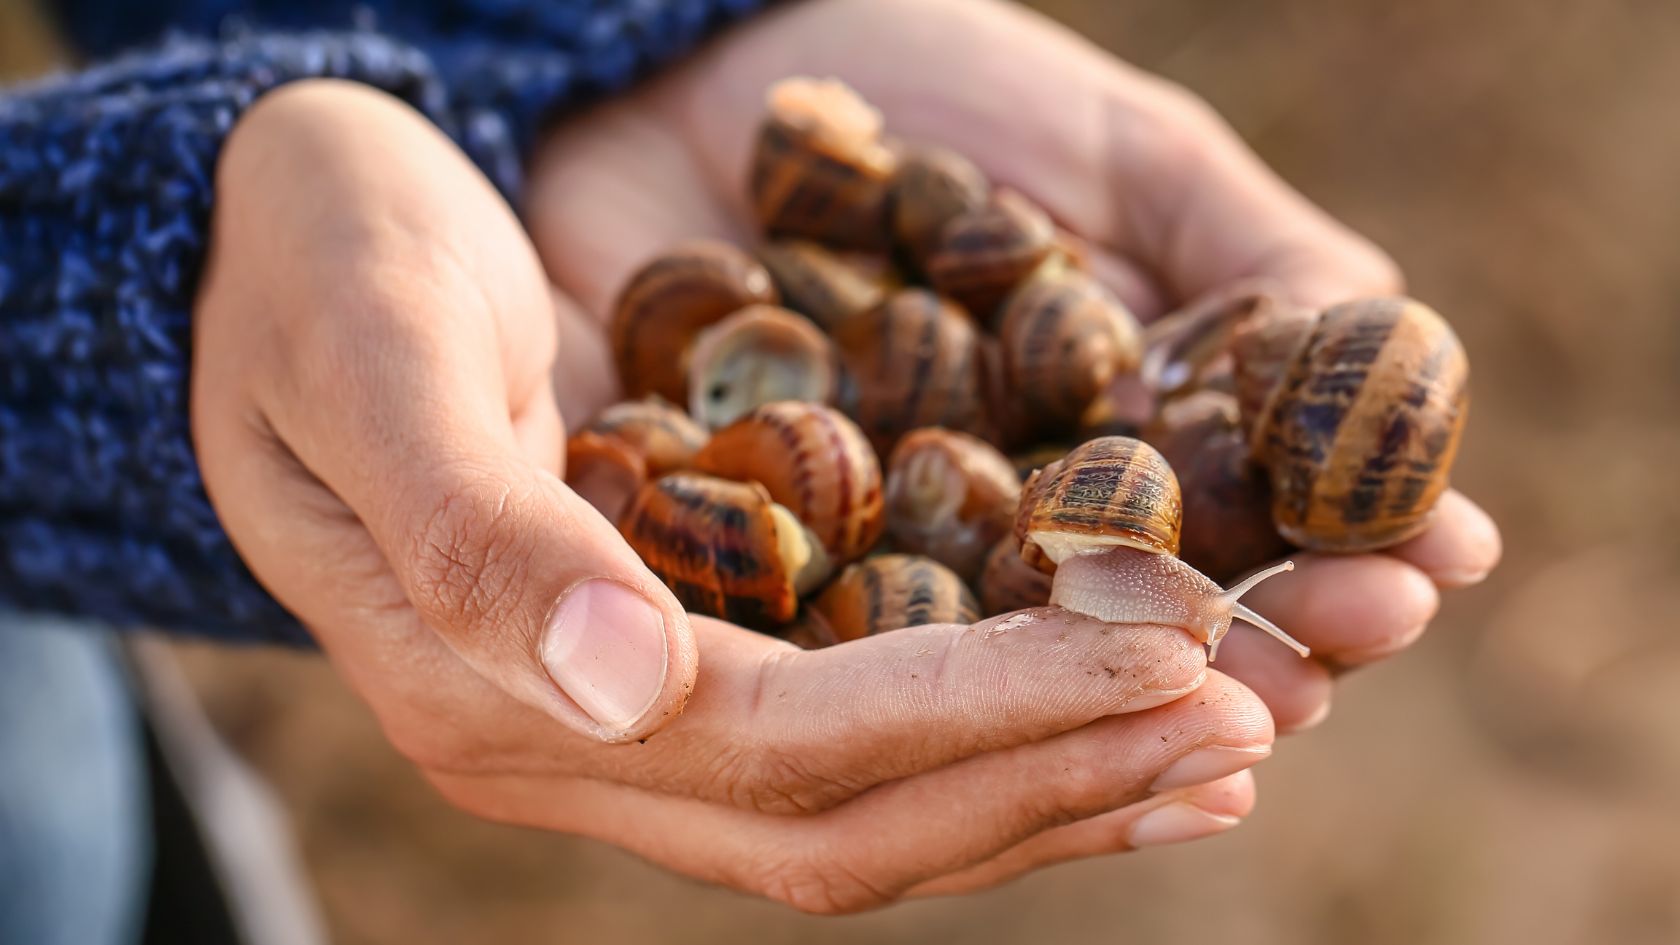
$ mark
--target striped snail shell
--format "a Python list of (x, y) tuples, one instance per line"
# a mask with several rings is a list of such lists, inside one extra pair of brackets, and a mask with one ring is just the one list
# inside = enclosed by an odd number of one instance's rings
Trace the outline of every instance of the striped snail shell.
[(679, 408), (654, 395), (643, 399), (619, 402), (606, 407), (583, 431), (619, 439), (641, 454), (646, 462), (648, 474), (655, 477), (690, 466), (695, 454), (707, 441), (707, 432)]
[(1076, 270), (1057, 268), (1031, 277), (1012, 293), (1000, 312), (999, 334), (1008, 382), (1026, 415), (1032, 417), (1041, 433), (1070, 430), (1115, 377), (1135, 371), (1143, 355), (1142, 328), (1116, 297), (1092, 278)]
[[(1315, 551), (1358, 552), (1391, 546), (1422, 532), (1437, 500), (1446, 488), (1468, 411), (1468, 361), (1460, 342), (1444, 319), (1424, 304), (1405, 298), (1372, 298), (1335, 305), (1316, 318), (1296, 323), (1297, 340), (1261, 406), (1255, 412), (1249, 440), (1255, 458), (1269, 471), (1273, 521), (1284, 538)], [(1254, 356), (1256, 346), (1269, 355), (1280, 346), (1278, 329), (1238, 337), (1238, 377), (1250, 376), (1238, 390), (1257, 388), (1253, 374), (1270, 377), (1276, 360)]]
[(1024, 557), (1054, 575), (1050, 602), (1110, 623), (1176, 625), (1210, 646), (1211, 661), (1234, 616), (1252, 623), (1305, 656), (1307, 649), (1270, 621), (1238, 602), (1243, 594), (1265, 579), (1294, 567), (1290, 561), (1262, 571), (1227, 591), (1178, 557), (1183, 505), (1176, 476), (1158, 451), (1141, 441), (1124, 437), (1103, 437), (1084, 444), (1037, 474), (1024, 488), (1017, 527)]
[(965, 157), (949, 149), (935, 146), (912, 148), (902, 155), (890, 187), (890, 200), (893, 234), (903, 253), (918, 266), (922, 265), (934, 249), (945, 225), (954, 218), (983, 206), (990, 196), (990, 184), (978, 167)]
[(887, 192), (897, 157), (881, 142), (882, 115), (838, 79), (790, 78), (772, 85), (767, 97), (767, 114), (761, 126), (749, 176), (749, 197), (759, 221), (767, 235), (804, 237), (842, 248), (883, 249), (887, 241)]
[(926, 264), (927, 275), (934, 287), (963, 306), (977, 318), (985, 322), (1008, 294), (1054, 253), (1057, 233), (1048, 216), (1028, 199), (1014, 191), (1000, 188), (985, 205), (958, 215), (946, 223)]
[(882, 470), (876, 455), (858, 426), (833, 408), (814, 403), (786, 401), (764, 404), (717, 432), (695, 458), (696, 470), (732, 480), (758, 482), (768, 491), (772, 499), (792, 512), (816, 537), (833, 560), (841, 563), (859, 558), (875, 545), (883, 530)]
[(634, 398), (653, 392), (675, 403), (687, 400), (685, 377), (685, 353), (695, 335), (703, 328), (747, 305), (776, 302), (776, 288), (764, 267), (740, 249), (721, 241), (699, 240), (682, 243), (645, 264), (627, 280), (614, 305), (609, 334), (619, 378), (627, 393)]
[(849, 565), (834, 582), (812, 601), (812, 609), (824, 619), (834, 638), (843, 642), (923, 624), (968, 624), (978, 620), (979, 608), (970, 590), (954, 572), (928, 557), (887, 553)]
[(765, 403), (787, 400), (828, 401), (834, 397), (836, 386), (835, 360), (832, 342), (809, 319), (777, 306), (756, 305), (741, 310), (698, 333), (689, 355), (690, 372), (688, 400), (693, 418), (712, 430), (726, 425)]
[(879, 306), (844, 322), (833, 334), (844, 369), (838, 403), (860, 426), (878, 451), (887, 455), (902, 434), (919, 427), (938, 426), (973, 432), (986, 425), (981, 356), (981, 336), (970, 319), (957, 306), (925, 289), (905, 289), (891, 295)]
[(987, 555), (977, 584), (983, 616), (990, 616), (1049, 604), (1051, 595), (1052, 577), (1023, 560), (1018, 542), (1013, 534), (1006, 534), (997, 541)]
[(846, 257), (808, 240), (787, 239), (774, 241), (760, 248), (758, 255), (772, 276), (787, 306), (808, 317), (826, 331), (831, 331), (844, 320), (878, 305), (886, 295), (890, 282), (889, 274), (880, 266), (869, 268), (859, 265), (856, 253)]
[(1010, 461), (987, 442), (969, 434), (935, 427), (914, 430), (901, 439), (890, 456), (886, 477), (887, 527), (896, 548), (934, 558), (966, 580), (976, 579), (992, 546), (1012, 530), (1021, 484)]
[(728, 620), (754, 629), (769, 630), (794, 620), (800, 596), (819, 586), (830, 572), (830, 564), (819, 543), (788, 509), (774, 502), (762, 484), (736, 482), (691, 472), (673, 473), (642, 486), (618, 524), (627, 542), (688, 610)]

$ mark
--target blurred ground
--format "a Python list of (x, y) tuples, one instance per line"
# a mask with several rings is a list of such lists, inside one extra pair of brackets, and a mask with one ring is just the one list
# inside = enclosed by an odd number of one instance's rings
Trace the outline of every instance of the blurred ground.
[[(1210, 98), (1285, 177), (1398, 256), (1419, 295), (1453, 319), (1473, 355), (1475, 408), (1456, 483), (1487, 505), (1507, 531), (1507, 563), (1485, 587), (1449, 597), (1434, 632), (1410, 654), (1346, 680), (1332, 718), (1316, 733), (1287, 741), (1261, 770), (1261, 808), (1233, 834), (1184, 848), (1054, 869), (987, 896), (903, 906), (875, 915), (823, 922), (683, 881), (600, 845), (480, 824), (447, 809), (386, 749), (370, 719), (319, 660), (294, 655), (182, 648), (225, 732), (275, 780), (291, 807), (339, 942), (354, 945), (522, 941), (687, 942), (1024, 942), (1105, 939), (1249, 943), (1672, 943), (1680, 939), (1680, 665), (1680, 495), (1673, 478), (1680, 457), (1680, 5), (1664, 0), (1217, 3), (1213, 0), (1044, 0), (1038, 5), (1124, 57), (1181, 81)], [(21, 73), (18, 36), (0, 0), (0, 75)]]

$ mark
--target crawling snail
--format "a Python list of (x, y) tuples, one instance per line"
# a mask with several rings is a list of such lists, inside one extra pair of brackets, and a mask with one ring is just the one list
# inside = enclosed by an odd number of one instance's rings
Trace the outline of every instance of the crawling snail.
[(1306, 657), (1308, 649), (1270, 621), (1239, 602), (1241, 597), (1261, 581), (1294, 568), (1288, 561), (1259, 572), (1227, 590), (1176, 557), (1183, 507), (1176, 476), (1158, 451), (1139, 440), (1115, 436), (1089, 441), (1033, 476), (1025, 486), (1016, 526), (1024, 558), (1054, 576), (1050, 603), (1112, 623), (1169, 625), (1183, 628), (1209, 646), (1212, 661), (1234, 617), (1250, 622)]
[(1342, 303), (1319, 314), (1274, 319), (1239, 330), (1234, 342), (1239, 398), (1254, 458), (1269, 472), (1274, 523), (1284, 537), (1307, 550), (1357, 552), (1391, 546), (1423, 531), (1436, 501), (1446, 488), (1468, 409), (1468, 362), (1462, 346), (1445, 320), (1424, 304), (1405, 298), (1375, 298)]

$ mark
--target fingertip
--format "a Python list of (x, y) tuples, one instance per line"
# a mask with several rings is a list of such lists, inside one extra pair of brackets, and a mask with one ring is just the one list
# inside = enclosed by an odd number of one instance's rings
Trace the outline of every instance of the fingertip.
[(1389, 554), (1418, 568), (1442, 589), (1456, 589), (1475, 585), (1485, 579), (1502, 558), (1502, 538), (1497, 525), (1484, 509), (1456, 490), (1449, 490), (1439, 500), (1429, 527), (1421, 534), (1390, 550)]

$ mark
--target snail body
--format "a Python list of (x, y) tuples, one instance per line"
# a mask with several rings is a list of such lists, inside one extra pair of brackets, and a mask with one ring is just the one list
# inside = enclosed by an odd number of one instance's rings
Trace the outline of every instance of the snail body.
[(776, 302), (776, 290), (768, 272), (755, 259), (730, 244), (712, 240), (696, 240), (680, 244), (642, 266), (628, 280), (614, 304), (609, 334), (619, 378), (633, 398), (653, 392), (673, 402), (686, 401), (685, 356), (693, 337), (702, 329), (747, 305)]
[(955, 573), (930, 558), (914, 555), (888, 554), (871, 557), (847, 567), (835, 581), (812, 601), (812, 609), (821, 616), (835, 639), (844, 642), (908, 627), (934, 623), (971, 623), (978, 619), (979, 609), (971, 591)]
[(1140, 441), (1124, 437), (1105, 437), (1090, 441), (1038, 473), (1024, 488), (1017, 526), (1025, 558), (1054, 576), (1050, 602), (1107, 622), (1178, 626), (1210, 646), (1211, 661), (1234, 616), (1248, 621), (1305, 656), (1307, 649), (1270, 621), (1240, 603), (1239, 598), (1260, 581), (1293, 568), (1291, 561), (1269, 568), (1226, 590), (1177, 557), (1183, 505), (1176, 476), (1159, 451)]
[(815, 535), (833, 561), (844, 562), (859, 558), (875, 545), (883, 530), (883, 478), (880, 463), (864, 435), (852, 421), (829, 406), (787, 400), (762, 405), (716, 433), (694, 459), (695, 469), (710, 475), (762, 484), (774, 501), (786, 508)]
[[(1298, 337), (1263, 403), (1255, 410), (1249, 436), (1254, 457), (1269, 472), (1274, 523), (1285, 539), (1310, 550), (1355, 553), (1394, 545), (1423, 531), (1434, 505), (1446, 487), (1468, 410), (1468, 360), (1450, 326), (1430, 308), (1409, 298), (1375, 298), (1339, 304), (1293, 327)], [(1276, 361), (1255, 357), (1253, 341), (1269, 341), (1268, 354), (1281, 346), (1279, 333), (1265, 332), (1237, 340), (1238, 374), (1261, 372)]]
[(777, 306), (755, 305), (739, 310), (696, 335), (690, 357), (688, 401), (693, 418), (712, 430), (727, 425), (765, 403), (789, 400), (827, 401), (834, 397), (836, 386), (835, 358), (831, 341), (809, 319)]
[(934, 558), (968, 581), (977, 577), (992, 546), (1011, 530), (1021, 486), (1011, 462), (988, 443), (972, 435), (936, 427), (914, 430), (899, 441), (889, 459), (886, 477), (887, 524), (896, 548)]
[(767, 235), (804, 237), (847, 248), (882, 249), (886, 242), (888, 185), (897, 162), (894, 153), (881, 142), (881, 114), (837, 79), (792, 78), (776, 83), (767, 94), (768, 114), (761, 127), (749, 175), (749, 198)]
[(762, 484), (737, 482), (695, 473), (673, 473), (642, 486), (619, 522), (621, 533), (652, 571), (666, 583), (686, 609), (725, 619), (756, 629), (772, 629), (794, 620), (800, 596), (819, 586), (831, 569), (819, 542), (788, 509), (774, 502)]

